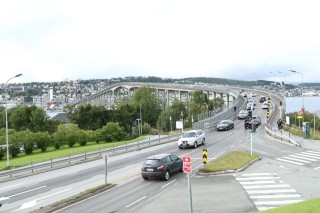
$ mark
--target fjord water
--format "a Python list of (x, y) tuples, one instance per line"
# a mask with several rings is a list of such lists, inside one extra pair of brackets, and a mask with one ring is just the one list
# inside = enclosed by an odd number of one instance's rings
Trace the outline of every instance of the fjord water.
[[(320, 96), (309, 96), (303, 98), (304, 106), (305, 110), (312, 113), (317, 112), (317, 115), (320, 111)], [(288, 113), (297, 112), (301, 110), (302, 104), (302, 97), (287, 97), (285, 98), (286, 108), (286, 113)]]

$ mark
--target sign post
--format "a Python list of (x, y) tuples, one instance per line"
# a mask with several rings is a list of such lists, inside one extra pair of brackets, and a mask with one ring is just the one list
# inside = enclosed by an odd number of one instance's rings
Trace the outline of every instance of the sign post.
[(107, 180), (108, 166), (107, 168), (108, 162), (108, 154), (106, 154), (104, 155), (105, 163), (105, 184), (107, 184)]
[(188, 182), (189, 196), (190, 209), (190, 213), (193, 213), (192, 200), (192, 192), (191, 188), (190, 173), (192, 172), (191, 161), (191, 157), (189, 156), (183, 156), (183, 172), (186, 173), (187, 173)]

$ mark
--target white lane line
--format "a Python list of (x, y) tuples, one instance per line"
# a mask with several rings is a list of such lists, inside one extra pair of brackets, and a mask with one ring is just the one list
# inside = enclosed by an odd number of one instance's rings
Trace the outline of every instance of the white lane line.
[(240, 180), (240, 184), (244, 185), (248, 185), (261, 184), (267, 184), (276, 183), (276, 181), (260, 181), (246, 182), (241, 182)]
[(287, 188), (292, 187), (288, 184), (279, 184), (277, 185), (263, 185), (247, 186), (243, 186), (246, 190), (249, 189), (257, 189), (261, 188), (259, 189), (266, 188)]
[(0, 191), (10, 188), (21, 185), (22, 184), (24, 183), (18, 183), (20, 184), (11, 185), (7, 187), (2, 187), (0, 190)]
[(22, 204), (20, 208), (17, 210), (21, 210), (24, 209), (29, 208), (36, 205), (42, 200), (47, 199), (45, 198), (51, 197), (64, 192), (67, 191), (71, 190), (70, 189), (70, 188), (68, 189), (64, 189), (66, 190), (59, 191), (55, 193), (51, 194), (48, 195), (35, 200), (30, 201)]
[(171, 184), (177, 180), (175, 179), (170, 182), (162, 186), (161, 188), (163, 188)]
[(46, 186), (42, 186), (37, 188), (36, 188), (22, 192), (9, 196), (8, 197), (8, 198), (12, 198), (12, 197), (27, 193), (33, 191), (43, 188), (47, 187)]
[(302, 156), (296, 155), (289, 155), (295, 158), (296, 159), (301, 159), (311, 161), (318, 161), (316, 160), (311, 158), (307, 158)]
[(301, 198), (301, 195), (299, 194), (280, 194), (278, 195), (254, 195), (249, 197), (252, 199), (266, 199), (281, 198)]
[(283, 157), (283, 159), (291, 160), (304, 163), (310, 163), (310, 161), (302, 160), (297, 158), (289, 157)]
[[(304, 157), (309, 160), (312, 159), (316, 159), (319, 160), (320, 158), (320, 157), (308, 156), (310, 155), (302, 154), (297, 154), (295, 155)], [(315, 161), (317, 160), (313, 160)]]
[(220, 153), (216, 156), (217, 157), (225, 153), (225, 151), (224, 151)]
[(273, 180), (280, 179), (280, 177), (243, 177), (245, 178), (239, 177), (241, 178), (237, 178), (235, 179), (239, 181), (244, 180)]
[(234, 145), (229, 148), (232, 149), (236, 146)]
[(305, 164), (296, 162), (283, 159), (279, 158), (277, 158), (277, 160), (285, 162), (294, 164), (298, 165), (302, 165), (301, 166)]
[(131, 206), (132, 205), (133, 205), (138, 202), (146, 198), (146, 196), (145, 196), (141, 198), (126, 206), (126, 208)]
[(304, 201), (305, 200), (300, 199), (298, 200), (290, 200), (274, 201), (263, 201), (253, 202), (257, 205), (283, 205), (296, 203)]
[(242, 176), (257, 176), (272, 175), (276, 175), (276, 173), (252, 173), (250, 174), (242, 174)]
[(268, 207), (264, 206), (262, 207), (256, 206), (259, 211), (263, 211), (271, 209), (278, 207), (279, 206), (270, 206)]
[(259, 190), (247, 191), (248, 194), (264, 194), (279, 193), (289, 193), (296, 192), (296, 190), (294, 189), (282, 189), (278, 190)]

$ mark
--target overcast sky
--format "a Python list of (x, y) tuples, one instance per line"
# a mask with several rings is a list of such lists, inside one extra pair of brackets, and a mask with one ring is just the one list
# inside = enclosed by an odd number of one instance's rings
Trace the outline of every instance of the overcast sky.
[[(225, 0), (193, 1), (183, 0), (179, 1), (171, 0), (154, 1), (150, 0), (115, 0), (87, 1), (71, 0), (35, 1), (15, 0), (0, 1), (0, 66), (1, 76), (0, 84), (17, 74), (22, 73), (21, 77), (10, 80), (10, 82), (47, 82), (83, 79), (108, 79), (116, 77), (137, 76), (156, 76), (165, 78), (210, 77), (228, 78), (242, 80), (270, 80), (292, 82), (301, 82), (303, 77), (305, 82), (320, 82), (320, 21), (319, 1), (271, 0)], [(303, 74), (289, 72), (290, 68)]]

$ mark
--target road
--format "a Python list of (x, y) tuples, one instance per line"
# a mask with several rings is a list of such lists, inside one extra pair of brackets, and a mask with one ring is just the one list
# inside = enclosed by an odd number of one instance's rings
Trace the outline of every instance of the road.
[[(182, 157), (186, 155), (191, 156), (193, 171), (191, 179), (194, 196), (194, 207), (200, 211), (208, 209), (226, 210), (240, 210), (237, 212), (245, 212), (254, 210), (260, 206), (255, 203), (255, 198), (250, 197), (238, 178), (243, 174), (251, 173), (272, 174), (270, 178), (277, 178), (294, 188), (303, 199), (320, 196), (312, 186), (319, 179), (315, 168), (319, 167), (320, 160), (316, 159), (311, 163), (301, 165), (280, 161), (289, 155), (298, 156), (302, 153), (310, 150), (277, 142), (267, 136), (263, 130), (263, 126), (259, 127), (253, 138), (253, 152), (262, 155), (264, 159), (248, 168), (242, 173), (208, 177), (199, 177), (195, 172), (202, 166), (202, 149), (207, 148), (209, 160), (213, 160), (230, 150), (235, 149), (250, 151), (250, 133), (243, 128), (243, 121), (236, 120), (234, 129), (224, 132), (207, 132), (206, 137), (207, 144), (196, 149), (186, 149), (180, 150), (175, 142), (166, 144), (112, 157), (108, 161), (108, 181), (117, 184), (115, 188), (60, 211), (61, 212), (76, 212), (85, 209), (95, 212), (125, 212), (129, 211), (138, 212), (145, 212), (150, 208), (161, 212), (164, 208), (168, 213), (176, 204), (175, 210), (183, 210), (188, 208), (188, 200), (186, 192), (186, 175), (182, 173), (174, 174), (169, 181), (165, 182), (157, 180), (145, 181), (140, 177), (140, 165), (145, 158), (156, 153), (171, 153)], [(58, 201), (99, 185), (105, 183), (105, 170), (104, 159), (32, 176), (0, 184), (0, 199), (4, 206), (0, 207), (0, 212), (28, 212)], [(263, 112), (258, 106), (255, 111), (264, 118)], [(308, 182), (301, 181), (307, 178)], [(200, 210), (201, 206), (206, 208)]]

